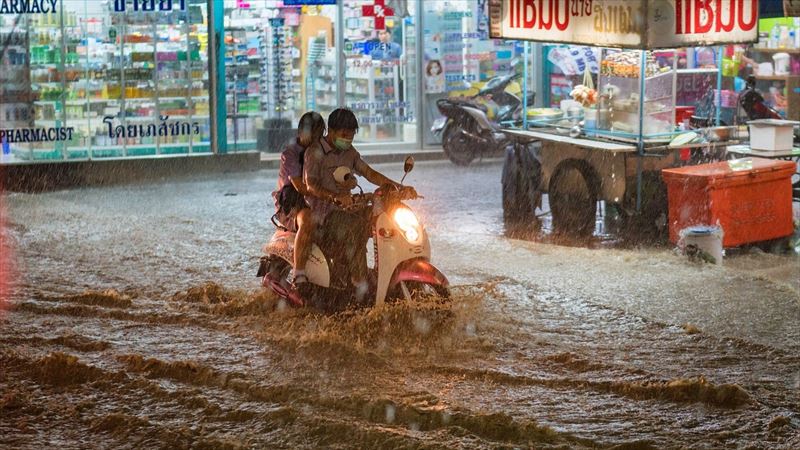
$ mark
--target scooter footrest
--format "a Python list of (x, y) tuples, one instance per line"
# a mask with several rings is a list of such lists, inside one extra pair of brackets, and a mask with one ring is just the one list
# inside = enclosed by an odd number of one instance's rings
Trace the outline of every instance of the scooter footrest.
[(269, 265), (269, 257), (263, 255), (260, 259), (259, 267), (256, 276), (260, 278), (265, 276), (267, 274)]

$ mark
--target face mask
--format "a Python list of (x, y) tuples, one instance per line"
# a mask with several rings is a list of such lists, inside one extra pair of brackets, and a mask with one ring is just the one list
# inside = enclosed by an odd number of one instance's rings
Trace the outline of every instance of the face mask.
[(334, 140), (334, 144), (338, 149), (342, 150), (346, 150), (350, 147), (352, 143), (352, 139), (349, 139), (337, 138)]

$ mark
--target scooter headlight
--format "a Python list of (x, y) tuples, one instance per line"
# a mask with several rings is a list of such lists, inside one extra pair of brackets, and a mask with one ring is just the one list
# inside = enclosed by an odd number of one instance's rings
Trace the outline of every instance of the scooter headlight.
[(419, 243), (421, 236), (421, 228), (418, 220), (415, 214), (410, 209), (403, 207), (399, 207), (394, 212), (393, 217), (396, 224), (401, 231), (408, 242), (414, 244)]

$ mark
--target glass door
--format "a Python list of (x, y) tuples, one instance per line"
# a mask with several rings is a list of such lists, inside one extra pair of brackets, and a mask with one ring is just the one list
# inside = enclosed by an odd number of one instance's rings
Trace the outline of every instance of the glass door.
[(360, 129), (355, 142), (369, 143), (390, 142), (416, 142), (415, 88), (416, 84), (416, 37), (417, 29), (414, 15), (416, 6), (415, 2), (390, 2), (379, 0), (345, 0), (343, 4), (344, 24), (344, 49), (345, 64), (344, 105), (353, 110), (359, 121)]

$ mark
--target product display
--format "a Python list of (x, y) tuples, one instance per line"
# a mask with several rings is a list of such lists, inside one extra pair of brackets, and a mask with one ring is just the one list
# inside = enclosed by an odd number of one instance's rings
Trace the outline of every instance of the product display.
[(637, 51), (631, 52), (615, 52), (611, 50), (604, 50), (598, 86), (597, 119), (595, 123), (598, 130), (605, 130), (611, 132), (604, 136), (614, 138), (630, 139), (639, 134), (640, 103), (643, 107), (642, 133), (647, 140), (670, 140), (675, 128), (675, 80), (676, 72), (671, 66), (660, 66), (650, 51), (646, 52), (645, 59), (647, 77), (644, 82), (644, 100), (640, 98), (641, 53)]
[[(28, 64), (28, 38), (26, 32), (16, 31), (10, 26), (3, 24), (0, 42), (7, 43), (2, 58), (2, 63), (0, 73), (0, 93), (4, 101), (0, 105), (0, 120), (4, 129), (11, 129), (28, 127), (34, 114), (32, 105), (33, 97), (30, 87), (30, 72)], [(0, 160), (10, 158), (11, 152), (11, 146), (5, 138), (0, 138)]]
[[(602, 60), (600, 68), (601, 74), (607, 76), (633, 78), (638, 78), (640, 74), (641, 63), (639, 51), (623, 51), (609, 54)], [(655, 57), (651, 52), (647, 52), (645, 73), (647, 77), (651, 77), (663, 72), (671, 70), (671, 67), (659, 67)]]
[[(81, 13), (65, 9), (55, 14), (31, 14), (20, 17), (15, 29), (24, 32), (28, 39), (23, 54), (11, 60), (25, 63), (25, 75), (17, 78), (28, 90), (30, 116), (22, 130), (18, 124), (4, 146), (19, 160), (62, 159), (78, 159), (92, 157), (116, 157), (209, 151), (209, 126), (207, 44), (204, 22), (204, 5), (188, 2), (185, 10), (150, 12), (139, 11), (115, 12), (110, 2), (87, 2)], [(6, 18), (2, 32), (14, 26)]]
[[(279, 151), (285, 135), (306, 110), (315, 110), (324, 114), (336, 107), (336, 72), (335, 53), (332, 67), (328, 70), (321, 61), (332, 40), (331, 6), (291, 6), (275, 0), (242, 3), (232, 0), (224, 0), (227, 128), (229, 147), (238, 150)], [(331, 85), (332, 101), (315, 91), (313, 86), (321, 80)], [(332, 107), (321, 107), (328, 102)]]

